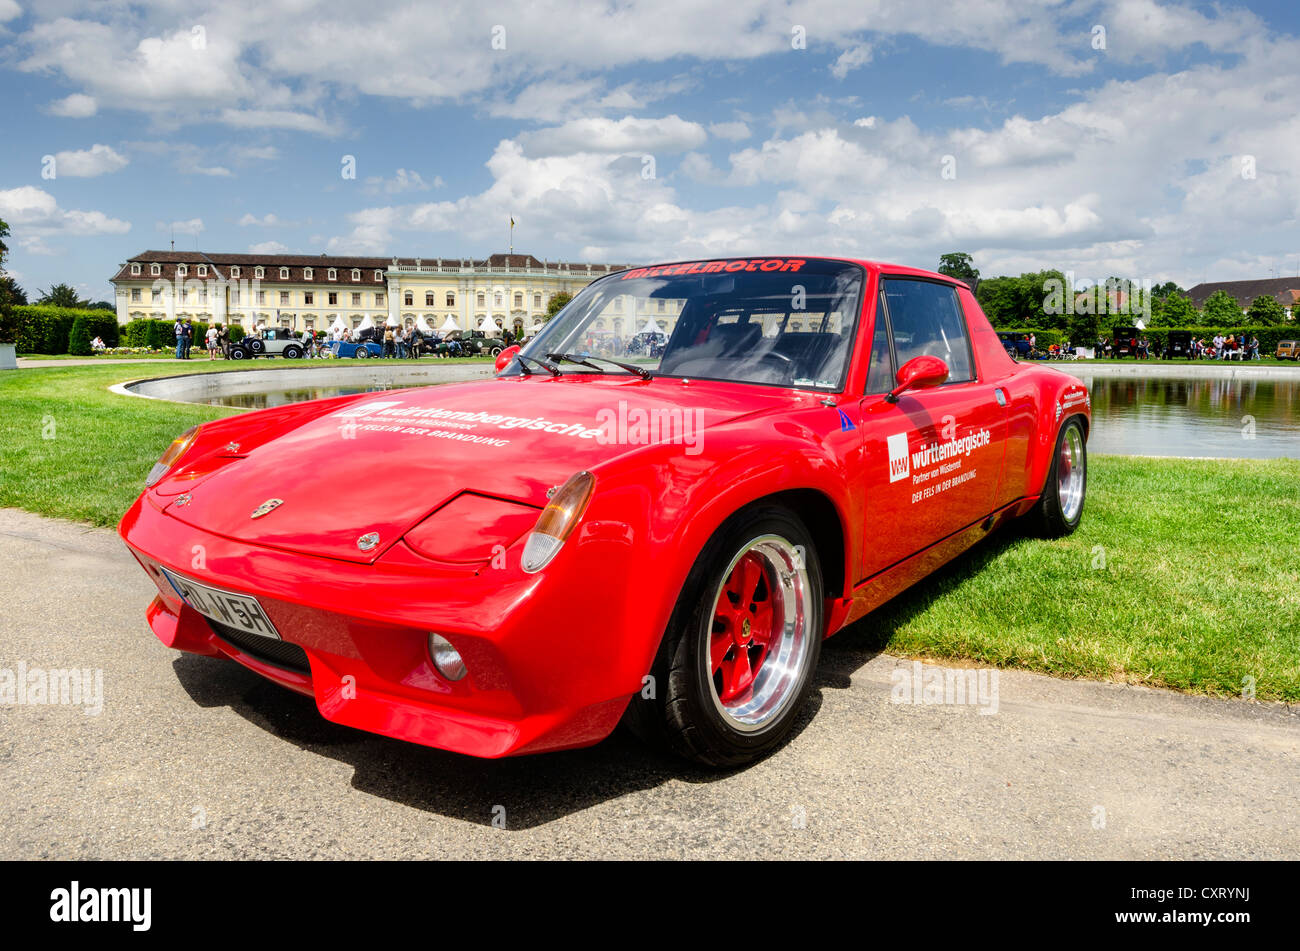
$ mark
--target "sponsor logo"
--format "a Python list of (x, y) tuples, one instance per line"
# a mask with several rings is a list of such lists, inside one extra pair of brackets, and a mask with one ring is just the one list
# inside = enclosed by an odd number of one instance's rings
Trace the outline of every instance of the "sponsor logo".
[(359, 417), (369, 415), (388, 408), (401, 405), (402, 401), (383, 401), (365, 402), (361, 404), (331, 415), (336, 418)]
[(906, 432), (887, 436), (887, 446), (889, 462), (890, 483), (892, 483), (906, 478), (910, 475), (908, 437)]
[(767, 258), (758, 258), (684, 263), (632, 269), (622, 275), (621, 280), (650, 277), (721, 273), (742, 271), (751, 272), (798, 272), (808, 261), (801, 259)]

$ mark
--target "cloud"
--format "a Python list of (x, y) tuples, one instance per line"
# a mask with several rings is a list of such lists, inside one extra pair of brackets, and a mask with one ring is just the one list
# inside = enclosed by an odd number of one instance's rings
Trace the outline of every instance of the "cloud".
[(247, 253), (283, 253), (289, 250), (287, 245), (277, 241), (271, 240), (250, 245)]
[(205, 227), (202, 219), (198, 217), (186, 220), (169, 222), (157, 221), (156, 226), (157, 231), (186, 235), (198, 235), (204, 231)]
[(239, 219), (238, 224), (245, 227), (249, 226), (266, 227), (295, 227), (296, 223), (284, 221), (273, 213), (268, 213), (260, 218), (250, 213), (246, 213)]
[(716, 137), (729, 140), (737, 141), (749, 138), (752, 134), (748, 125), (741, 121), (734, 121), (709, 124), (708, 129), (709, 133)]
[(110, 147), (102, 144), (95, 144), (88, 150), (55, 152), (55, 175), (66, 177), (93, 177), (118, 171), (128, 165), (128, 160)]
[(675, 153), (697, 148), (706, 141), (707, 135), (702, 125), (670, 115), (660, 118), (640, 118), (629, 116), (619, 120), (596, 118), (575, 119), (558, 126), (522, 134), (519, 139), (527, 153), (535, 157), (584, 153)]
[(246, 109), (234, 109), (228, 108), (221, 111), (220, 121), (235, 128), (267, 128), (314, 133), (330, 137), (341, 135), (341, 126), (319, 116), (288, 110)]
[(35, 253), (50, 253), (42, 239), (53, 236), (91, 236), (127, 233), (131, 227), (129, 222), (107, 216), (102, 212), (60, 208), (54, 196), (35, 186), (22, 186), (11, 190), (0, 190), (0, 218), (8, 222), (12, 234), (19, 246)]
[(126, 143), (126, 147), (134, 151), (171, 158), (177, 171), (189, 175), (195, 174), (216, 177), (232, 177), (233, 173), (228, 168), (219, 165), (211, 166), (202, 164), (205, 157), (210, 153), (210, 149), (203, 149), (191, 143), (158, 141), (137, 141)]
[(62, 99), (51, 102), (47, 108), (50, 113), (57, 116), (71, 118), (83, 118), (95, 115), (97, 111), (97, 103), (93, 96), (78, 93), (74, 93)]
[(836, 79), (844, 80), (851, 71), (866, 65), (872, 61), (873, 50), (870, 44), (863, 44), (852, 47), (841, 54), (829, 68), (830, 72)]
[(22, 9), (18, 3), (13, 0), (0, 0), (0, 22), (6, 22), (16, 18), (22, 14)]
[(243, 163), (258, 161), (270, 161), (280, 158), (280, 150), (274, 146), (236, 146), (231, 149), (231, 154), (236, 162)]
[(444, 183), (441, 177), (436, 175), (432, 184), (425, 182), (418, 172), (408, 170), (400, 167), (392, 178), (384, 178), (380, 176), (368, 177), (365, 181), (365, 190), (369, 193), (399, 194), (410, 191), (425, 191), (431, 188), (443, 187)]

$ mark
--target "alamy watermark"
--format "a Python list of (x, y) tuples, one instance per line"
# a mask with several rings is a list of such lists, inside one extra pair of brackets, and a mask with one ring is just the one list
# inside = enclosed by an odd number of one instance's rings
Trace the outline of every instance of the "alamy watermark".
[(915, 660), (910, 666), (897, 668), (891, 672), (891, 702), (896, 704), (933, 705), (966, 705), (978, 707), (981, 715), (997, 714), (999, 706), (998, 681), (999, 671), (995, 669), (961, 669), (927, 666)]
[(72, 669), (29, 667), (24, 660), (19, 662), (16, 669), (0, 668), (0, 705), (61, 705), (82, 706), (86, 715), (97, 716), (103, 711), (103, 669)]

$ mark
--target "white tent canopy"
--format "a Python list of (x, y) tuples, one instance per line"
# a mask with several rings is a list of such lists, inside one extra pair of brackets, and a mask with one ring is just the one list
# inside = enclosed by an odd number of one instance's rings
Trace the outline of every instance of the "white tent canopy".
[(386, 326), (390, 327), (394, 327), (398, 326), (399, 322), (396, 316), (389, 314), (385, 322)]
[(329, 332), (331, 335), (340, 334), (346, 329), (346, 325), (341, 316), (336, 316), (329, 328)]
[(479, 330), (489, 337), (498, 335), (499, 329), (494, 321), (490, 318), (484, 317), (479, 326)]
[(648, 333), (663, 334), (662, 330), (654, 319), (650, 317), (641, 329), (640, 333)]
[(373, 328), (375, 326), (372, 319), (369, 315), (365, 315), (356, 329), (358, 333), (364, 330)]
[(439, 333), (444, 334), (461, 329), (452, 316), (448, 315), (439, 329)]
[(432, 335), (433, 331), (429, 324), (427, 322), (426, 317), (422, 315), (416, 320), (415, 327), (421, 334), (427, 336)]

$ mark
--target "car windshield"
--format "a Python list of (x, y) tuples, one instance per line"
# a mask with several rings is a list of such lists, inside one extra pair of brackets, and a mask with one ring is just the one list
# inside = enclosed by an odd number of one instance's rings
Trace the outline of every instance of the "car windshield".
[[(757, 258), (692, 262), (628, 270), (588, 285), (539, 332), (522, 353), (536, 359), (600, 357), (638, 365), (657, 375), (777, 385), (837, 391), (843, 387), (862, 300), (863, 270), (858, 265), (826, 259)], [(563, 372), (628, 372), (603, 361), (587, 368), (565, 360)], [(522, 373), (517, 361), (508, 372)]]

